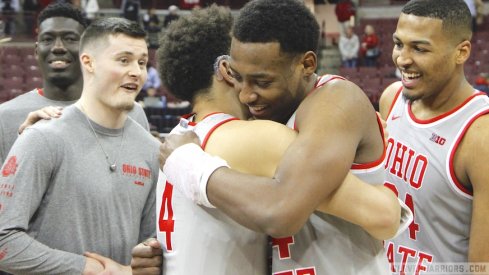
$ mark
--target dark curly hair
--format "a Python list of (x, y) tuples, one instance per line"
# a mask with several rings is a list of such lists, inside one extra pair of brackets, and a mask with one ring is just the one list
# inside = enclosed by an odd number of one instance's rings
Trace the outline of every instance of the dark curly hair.
[(71, 4), (66, 2), (55, 2), (50, 4), (43, 9), (40, 13), (37, 20), (38, 26), (45, 20), (54, 17), (61, 17), (70, 18), (76, 21), (85, 28), (88, 26), (88, 22), (86, 18), (83, 14), (82, 11)]
[(319, 26), (314, 16), (311, 12), (302, 2), (295, 0), (254, 0), (249, 2), (241, 9), (239, 14), (235, 21), (233, 32), (233, 36), (241, 42), (263, 43), (270, 42), (279, 42), (282, 51), (286, 53), (298, 54), (310, 51), (317, 52), (319, 35)]
[(470, 40), (472, 35), (472, 19), (470, 11), (466, 3), (462, 0), (411, 0), (402, 8), (402, 13), (406, 14), (410, 14), (421, 17), (427, 17), (442, 20), (442, 27), (444, 31), (452, 37), (459, 40), (455, 43), (459, 43), (463, 40)]
[(190, 15), (181, 17), (170, 25), (166, 32), (160, 41), (160, 45), (157, 51), (158, 67), (161, 77), (163, 83), (173, 95), (180, 99), (192, 102), (196, 93), (201, 92), (211, 86), (214, 72), (213, 66), (215, 61), (218, 56), (228, 54), (231, 41), (230, 32), (233, 21), (232, 15), (228, 9), (214, 4), (207, 8), (193, 11)]

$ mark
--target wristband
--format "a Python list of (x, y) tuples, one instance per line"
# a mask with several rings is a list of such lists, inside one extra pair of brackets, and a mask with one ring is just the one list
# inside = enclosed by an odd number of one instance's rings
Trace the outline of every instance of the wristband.
[(413, 214), (409, 207), (401, 200), (398, 198), (399, 203), (401, 207), (401, 211), (400, 224), (398, 229), (394, 237), (390, 238), (392, 239), (396, 238), (398, 236), (409, 227), (409, 226), (413, 220)]
[(214, 171), (221, 167), (229, 167), (226, 161), (218, 157), (210, 155), (203, 151), (201, 147), (193, 143), (190, 143), (179, 147), (171, 153), (167, 159), (163, 168), (163, 171), (167, 177), (167, 181), (173, 185), (186, 197), (198, 204), (211, 208), (215, 208), (208, 200), (206, 189), (208, 180)]

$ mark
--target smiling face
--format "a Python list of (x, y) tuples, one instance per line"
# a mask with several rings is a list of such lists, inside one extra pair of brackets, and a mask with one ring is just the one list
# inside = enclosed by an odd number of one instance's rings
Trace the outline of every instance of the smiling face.
[(402, 76), (403, 90), (403, 95), (410, 100), (424, 99), (437, 96), (442, 93), (448, 94), (455, 90), (463, 75), (461, 67), (465, 60), (460, 57), (462, 52), (466, 50), (466, 42), (456, 41), (450, 38), (446, 30), (442, 30), (442, 20), (425, 17), (421, 17), (413, 15), (402, 14), (400, 15), (396, 31), (393, 36), (394, 42), (394, 47), (392, 57), (395, 64), (400, 70)]
[(258, 119), (268, 119), (283, 123), (285, 123), (306, 96), (301, 70), (301, 65), (298, 58), (287, 54), (281, 53), (279, 42), (259, 43), (243, 43), (233, 38), (230, 52), (231, 58), (229, 62), (231, 74), (235, 81), (235, 87), (239, 94), (239, 98), (242, 103), (247, 105), (252, 115)]
[(78, 55), (79, 51), (79, 40), (84, 28), (81, 24), (71, 18), (59, 17), (53, 17), (45, 20), (39, 25), (39, 30), (38, 39), (36, 43), (36, 55), (41, 72), (45, 81), (51, 83), (55, 86), (61, 86), (66, 87), (73, 84), (82, 77)]
[(110, 35), (92, 47), (80, 56), (84, 66), (92, 91), (99, 102), (103, 105), (107, 106), (112, 109), (123, 110), (129, 110), (133, 108), (135, 99), (146, 81), (147, 75), (146, 65), (148, 61), (148, 51), (146, 41), (142, 38), (135, 38), (122, 34)]

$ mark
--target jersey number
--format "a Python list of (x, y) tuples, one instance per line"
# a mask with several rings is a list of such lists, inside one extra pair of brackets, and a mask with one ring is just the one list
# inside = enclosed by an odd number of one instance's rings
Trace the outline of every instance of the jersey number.
[[(166, 232), (166, 242), (167, 250), (172, 252), (171, 234), (174, 230), (174, 224), (173, 215), (172, 202), (173, 186), (168, 182), (166, 182), (164, 191), (162, 196), (162, 200), (159, 218), (158, 224), (160, 232)], [(165, 220), (165, 216), (167, 217)]]
[[(407, 193), (406, 192), (405, 198), (404, 200), (406, 205), (409, 207), (412, 212), (413, 216), (413, 220), (411, 224), (408, 226), (409, 234), (410, 239), (416, 240), (416, 235), (419, 230), (419, 226), (420, 225), (415, 222), (415, 212), (413, 199), (411, 194)], [(395, 185), (391, 183), (386, 182), (384, 185), (390, 189), (399, 197), (399, 193)]]

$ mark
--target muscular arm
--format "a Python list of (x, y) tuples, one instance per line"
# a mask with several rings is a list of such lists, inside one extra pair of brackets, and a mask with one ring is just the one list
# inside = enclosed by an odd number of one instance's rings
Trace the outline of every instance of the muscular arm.
[(489, 214), (489, 175), (486, 170), (489, 162), (489, 148), (486, 143), (489, 138), (489, 116), (485, 115), (475, 121), (466, 134), (456, 154), (455, 160), (455, 166), (457, 177), (462, 183), (471, 185), (473, 190), (473, 198), (472, 219), (470, 231), (469, 250), (468, 258), (470, 262), (489, 262), (489, 247), (486, 245), (489, 238), (489, 232), (487, 229), (489, 226), (489, 221), (487, 218)]
[(401, 213), (398, 200), (396, 198), (394, 193), (386, 187), (379, 183), (379, 185), (372, 185), (364, 183), (360, 179), (349, 173), (341, 185), (329, 198), (319, 205), (317, 210), (326, 213), (333, 215), (360, 226), (372, 236), (379, 240), (384, 240), (392, 238), (398, 232)]
[(297, 137), (288, 148), (279, 164), (273, 179), (248, 175), (224, 168), (216, 170), (212, 175), (207, 186), (207, 193), (211, 202), (238, 222), (249, 228), (277, 237), (295, 234), (299, 230), (313, 211), (336, 190), (346, 176), (355, 157), (357, 149), (360, 145), (367, 127), (371, 127), (375, 124), (364, 123), (369, 119), (375, 122), (375, 114), (369, 102), (357, 87), (350, 83), (343, 82), (335, 84), (331, 91), (323, 91), (312, 95), (302, 103), (297, 115), (297, 124), (300, 131)]

